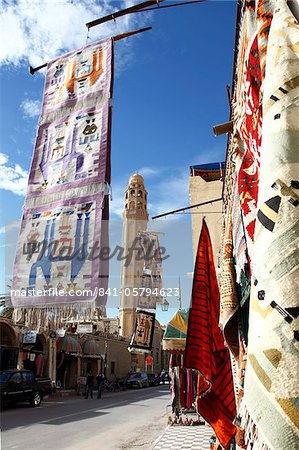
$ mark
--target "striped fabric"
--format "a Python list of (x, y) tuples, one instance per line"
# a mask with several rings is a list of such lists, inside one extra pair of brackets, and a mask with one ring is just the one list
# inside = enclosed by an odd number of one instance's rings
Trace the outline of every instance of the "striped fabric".
[(219, 293), (210, 238), (207, 226), (204, 219), (200, 236), (194, 274), (191, 309), (190, 308), (185, 358), (184, 366), (198, 370), (202, 376), (199, 385), (199, 395), (204, 394), (198, 401), (198, 408), (200, 413), (213, 428), (222, 446), (227, 447), (235, 434), (236, 429), (233, 423), (236, 413), (235, 400), (229, 350), (225, 347), (222, 334), (218, 325), (219, 313)]
[(59, 338), (57, 341), (56, 348), (57, 352), (64, 352), (68, 354), (73, 354), (80, 355), (82, 354), (82, 350), (81, 346), (77, 340), (77, 339), (71, 336), (66, 336), (63, 338)]

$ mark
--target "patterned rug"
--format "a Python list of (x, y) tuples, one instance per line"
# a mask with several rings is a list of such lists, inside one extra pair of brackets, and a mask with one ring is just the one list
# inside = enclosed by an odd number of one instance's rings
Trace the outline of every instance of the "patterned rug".
[(269, 36), (265, 73), (263, 107), (263, 138), (260, 162), (259, 198), (252, 263), (253, 283), (250, 302), (248, 358), (245, 376), (244, 395), (241, 410), (246, 443), (254, 449), (261, 449), (265, 448), (294, 450), (299, 448), (298, 374), (299, 372), (298, 341), (299, 244), (299, 187), (298, 176), (299, 172), (298, 153), (299, 131), (299, 25), (285, 1), (277, 1)]
[(14, 268), (12, 297), (15, 321), (25, 322), (26, 326), (47, 329), (49, 323), (54, 330), (63, 318), (70, 316), (89, 320), (95, 312), (95, 306), (105, 308), (107, 295), (99, 295), (98, 287), (106, 292), (108, 280), (108, 262), (100, 258), (99, 248), (108, 247), (108, 235), (110, 166), (111, 103), (113, 76), (113, 43), (110, 38), (71, 52), (48, 63), (42, 107), (32, 161)]

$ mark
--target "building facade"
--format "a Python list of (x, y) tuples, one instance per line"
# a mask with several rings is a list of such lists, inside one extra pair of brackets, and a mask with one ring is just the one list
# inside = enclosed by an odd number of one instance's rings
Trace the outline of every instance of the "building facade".
[[(189, 189), (190, 206), (197, 204), (207, 202), (211, 200), (221, 199), (223, 187), (223, 177), (225, 168), (223, 162), (191, 166), (190, 168)], [(202, 220), (204, 216), (208, 227), (212, 243), (215, 267), (219, 269), (220, 265), (221, 233), (222, 231), (222, 201), (217, 201), (209, 203), (198, 208), (192, 209), (192, 229), (193, 249), (194, 259), (196, 255), (199, 237), (202, 225)]]
[(39, 377), (49, 377), (57, 387), (68, 389), (78, 389), (80, 382), (90, 370), (95, 377), (99, 371), (105, 372), (107, 379), (121, 378), (127, 375), (131, 369), (131, 356), (128, 350), (129, 340), (119, 336), (114, 329), (118, 320), (112, 319), (112, 324), (109, 328), (106, 322), (110, 319), (105, 318), (106, 332), (102, 321), (84, 325), (85, 331), (80, 323), (66, 323), (63, 329), (56, 332), (48, 332), (37, 334), (21, 324), (15, 325), (11, 318), (12, 308), (7, 308), (0, 314), (0, 335), (1, 339), (0, 356), (0, 370), (17, 369), (26, 369), (31, 370)]

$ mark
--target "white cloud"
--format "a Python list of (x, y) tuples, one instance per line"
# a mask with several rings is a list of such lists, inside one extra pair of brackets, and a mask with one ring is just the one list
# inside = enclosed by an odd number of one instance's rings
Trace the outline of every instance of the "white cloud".
[(33, 118), (39, 116), (41, 108), (41, 102), (38, 100), (31, 100), (27, 98), (21, 103), (20, 107), (23, 112), (25, 118), (26, 117)]
[[(184, 167), (183, 169), (176, 168), (171, 170), (171, 175), (168, 177), (164, 175), (163, 180), (159, 183), (154, 185), (152, 189), (152, 194), (154, 198), (154, 202), (152, 202), (151, 209), (153, 213), (152, 215), (156, 215), (168, 212), (177, 209), (178, 209), (190, 206), (189, 193), (189, 174), (188, 167)], [(151, 199), (151, 194), (149, 191), (149, 199)], [(170, 216), (174, 218), (178, 216)]]
[[(85, 23), (127, 6), (127, 2), (116, 6), (115, 2), (111, 1), (99, 2), (95, 0), (62, 0), (58, 1), (48, 0), (17, 0), (13, 2), (7, 2), (0, 0), (2, 11), (0, 18), (0, 36), (5, 44), (0, 47), (0, 64), (9, 64), (15, 66), (29, 63), (36, 66), (48, 61), (67, 51), (82, 47), (87, 41), (87, 30)], [(126, 32), (144, 24), (145, 20), (144, 15), (134, 14), (95, 27), (90, 30), (88, 43), (106, 36), (115, 35)], [(130, 52), (130, 42), (122, 46), (122, 56), (126, 57)]]
[(160, 168), (149, 167), (146, 166), (141, 168), (137, 171), (144, 177), (148, 177), (147, 178), (156, 176), (156, 175), (160, 174), (163, 170), (164, 169)]
[(26, 192), (28, 177), (28, 173), (17, 164), (13, 165), (9, 164), (8, 156), (3, 153), (0, 153), (0, 189), (7, 190), (17, 195), (24, 196)]
[(189, 165), (196, 165), (212, 163), (225, 161), (226, 149), (226, 145), (224, 141), (221, 144), (213, 146), (210, 149), (206, 150), (202, 150), (197, 156), (193, 158), (193, 162)]
[(110, 210), (111, 214), (120, 217), (122, 216), (122, 214), (124, 206), (124, 194), (128, 181), (129, 177), (128, 175), (127, 180), (127, 182), (124, 177), (122, 181), (118, 181), (112, 184), (112, 200), (110, 203)]
[(5, 225), (0, 227), (0, 235), (3, 234), (10, 232), (14, 232), (14, 231), (19, 229), (20, 223), (19, 221), (11, 221), (5, 224)]

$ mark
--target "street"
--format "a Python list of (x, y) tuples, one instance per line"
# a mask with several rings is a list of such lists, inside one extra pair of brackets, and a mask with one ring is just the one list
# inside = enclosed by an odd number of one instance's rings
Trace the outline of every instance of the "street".
[(62, 449), (66, 450), (105, 449), (109, 450), (142, 448), (149, 450), (154, 442), (163, 432), (167, 424), (167, 407), (170, 403), (169, 386), (160, 386), (141, 389), (134, 389), (113, 393), (104, 393), (103, 399), (86, 399), (80, 396), (64, 397), (57, 397), (53, 399), (45, 399), (39, 408), (33, 408), (24, 404), (13, 407), (7, 407), (2, 411), (1, 424), (2, 433), (1, 440), (3, 450), (17, 449), (28, 450), (51, 450)]

